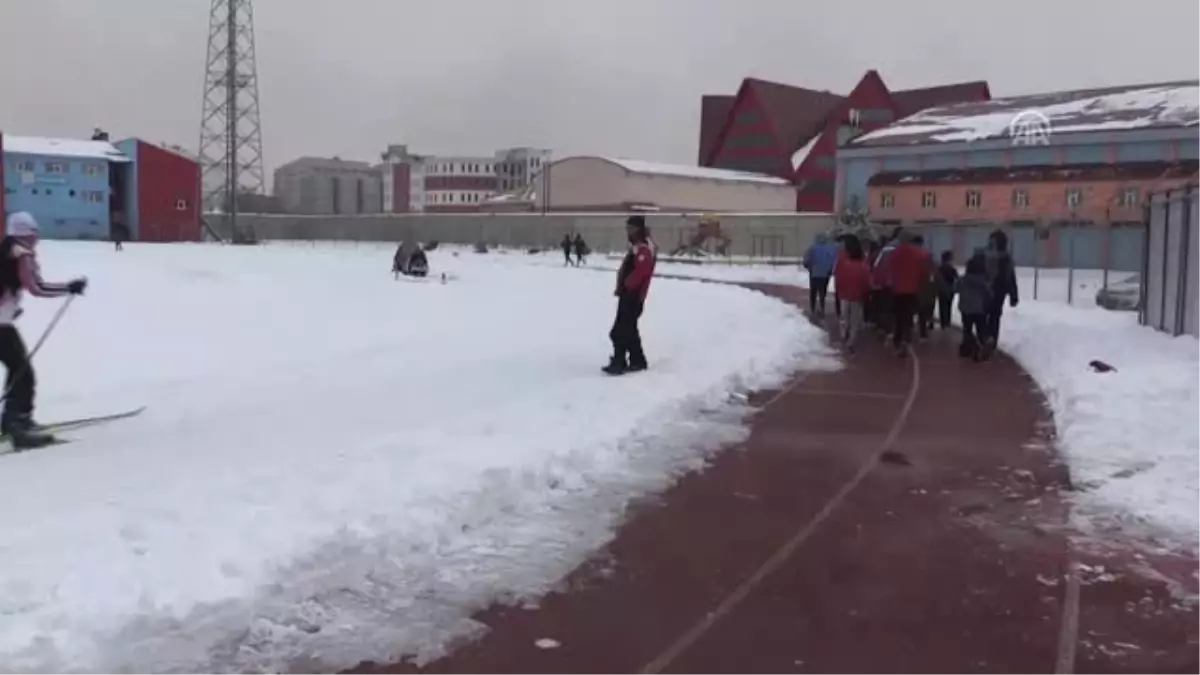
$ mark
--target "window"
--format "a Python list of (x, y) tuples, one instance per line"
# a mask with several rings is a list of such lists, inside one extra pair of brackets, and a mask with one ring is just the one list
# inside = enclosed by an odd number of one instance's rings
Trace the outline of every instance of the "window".
[(101, 174), (100, 166), (93, 164), (87, 164), (83, 166), (83, 171), (84, 175), (91, 176), (95, 176)]
[(1127, 187), (1122, 189), (1119, 195), (1119, 203), (1121, 207), (1128, 208), (1136, 207), (1140, 202), (1140, 190), (1136, 187)]
[(177, 199), (175, 203), (175, 210), (179, 211), (183, 211), (187, 209), (188, 204), (186, 199)]
[(982, 196), (980, 191), (976, 190), (966, 190), (966, 207), (969, 209), (980, 209), (982, 204)]
[(21, 161), (16, 164), (16, 171), (21, 172), (27, 173), (31, 173), (35, 171), (35, 167), (34, 162), (30, 161)]
[(105, 195), (103, 191), (84, 191), (84, 201), (90, 204), (99, 204), (105, 202)]
[(884, 209), (889, 209), (894, 208), (895, 196), (892, 192), (883, 192), (880, 196), (880, 207)]
[(49, 174), (63, 174), (67, 172), (67, 167), (65, 164), (56, 162), (45, 163), (45, 172)]
[(1012, 190), (1012, 206), (1016, 209), (1025, 209), (1029, 207), (1030, 203), (1030, 196), (1028, 190), (1020, 188)]
[(851, 127), (861, 127), (862, 118), (860, 110), (856, 108), (851, 108), (848, 112), (848, 122)]
[(932, 191), (923, 191), (921, 198), (922, 208), (928, 209), (932, 209), (937, 207), (936, 193)]
[(1082, 190), (1079, 188), (1067, 188), (1065, 194), (1067, 207), (1072, 209), (1077, 208), (1082, 204)]

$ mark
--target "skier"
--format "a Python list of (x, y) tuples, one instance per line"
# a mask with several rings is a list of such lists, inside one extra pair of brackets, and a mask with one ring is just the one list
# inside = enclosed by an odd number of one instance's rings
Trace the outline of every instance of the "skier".
[(0, 433), (10, 438), (15, 449), (26, 449), (44, 446), (56, 441), (52, 435), (38, 432), (33, 417), (36, 378), (27, 350), (14, 322), (23, 312), (21, 306), (23, 292), (28, 291), (32, 296), (45, 298), (84, 294), (88, 279), (81, 277), (64, 284), (48, 283), (42, 280), (36, 254), (38, 239), (38, 223), (29, 212), (16, 212), (9, 216), (4, 238), (0, 242), (0, 360), (7, 370), (3, 412), (0, 416)]
[(647, 369), (647, 361), (643, 351), (638, 324), (653, 276), (656, 260), (656, 247), (649, 235), (644, 216), (637, 215), (627, 218), (626, 229), (630, 247), (618, 272), (616, 288), (613, 293), (618, 299), (617, 315), (609, 335), (613, 345), (613, 355), (603, 371), (611, 375), (618, 375)]

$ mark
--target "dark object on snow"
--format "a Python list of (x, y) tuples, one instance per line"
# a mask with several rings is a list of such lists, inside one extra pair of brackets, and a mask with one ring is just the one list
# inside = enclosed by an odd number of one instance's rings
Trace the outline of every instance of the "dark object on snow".
[(421, 246), (417, 245), (410, 253), (406, 251), (403, 241), (398, 247), (393, 259), (393, 271), (397, 279), (401, 275), (416, 277), (425, 277), (428, 272), (428, 263), (426, 255)]
[(475, 253), (480, 254), (485, 254), (489, 252), (488, 245), (484, 242), (480, 241), (475, 244), (473, 249)]
[(887, 464), (899, 466), (912, 466), (911, 460), (903, 453), (892, 450), (887, 450), (880, 457), (880, 462)]
[(439, 243), (436, 239), (428, 242), (423, 245), (423, 249), (426, 251), (432, 251), (438, 249)]
[(1096, 360), (1091, 360), (1088, 365), (1095, 372), (1101, 373), (1116, 372), (1116, 368), (1102, 361)]
[(531, 255), (538, 255), (542, 253), (542, 249), (536, 247), (532, 247), (527, 249), (527, 253)]

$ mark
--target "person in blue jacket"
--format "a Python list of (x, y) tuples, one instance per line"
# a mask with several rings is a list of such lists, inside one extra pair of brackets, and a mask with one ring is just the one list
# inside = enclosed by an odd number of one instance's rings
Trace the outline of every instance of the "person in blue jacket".
[(838, 253), (838, 248), (836, 244), (830, 242), (826, 234), (822, 233), (817, 235), (814, 242), (807, 250), (804, 255), (803, 262), (805, 268), (809, 273), (810, 313), (824, 318), (826, 305), (826, 298), (830, 279), (832, 275)]

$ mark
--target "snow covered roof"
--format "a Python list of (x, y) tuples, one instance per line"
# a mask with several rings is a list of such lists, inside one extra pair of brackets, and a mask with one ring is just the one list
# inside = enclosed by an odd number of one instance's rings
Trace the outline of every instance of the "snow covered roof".
[(822, 136), (821, 132), (818, 132), (794, 153), (791, 157), (791, 165), (794, 170), (798, 170), (804, 162)]
[(1136, 85), (1031, 95), (957, 104), (926, 109), (883, 128), (859, 136), (850, 142), (850, 147), (889, 146), (1005, 139), (1010, 135), (1010, 125), (1018, 115), (1042, 116), (1048, 121), (1051, 134), (1086, 132), (1190, 127), (1200, 123), (1200, 81), (1184, 81), (1144, 85)]
[(3, 152), (9, 153), (61, 157), (103, 159), (111, 162), (124, 163), (132, 161), (111, 143), (106, 141), (99, 141), (6, 135), (2, 137)]
[(668, 164), (621, 158), (597, 157), (596, 158), (619, 166), (632, 173), (680, 177), (735, 182), (749, 182), (776, 185), (791, 185), (787, 180), (764, 174), (704, 167)]

